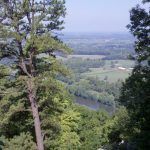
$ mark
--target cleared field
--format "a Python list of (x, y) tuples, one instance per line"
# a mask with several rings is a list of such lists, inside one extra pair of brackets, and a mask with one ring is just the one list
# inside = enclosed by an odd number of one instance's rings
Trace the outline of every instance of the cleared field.
[(135, 62), (130, 60), (106, 60), (105, 63), (106, 63), (105, 67), (110, 67), (112, 65), (112, 61), (115, 66), (116, 67), (120, 67), (118, 66), (122, 67), (129, 68), (134, 66), (135, 64)]
[(101, 80), (108, 80), (110, 82), (115, 82), (120, 79), (123, 80), (124, 80), (129, 76), (130, 72), (126, 72), (119, 70), (115, 70), (113, 71), (101, 72), (100, 70), (99, 72), (97, 71), (95, 72), (93, 71), (89, 73), (85, 73), (83, 74), (87, 77), (97, 77)]
[(67, 57), (68, 59), (72, 58), (76, 58), (89, 59), (101, 59), (105, 57), (104, 55), (68, 55)]
[[(112, 64), (111, 62), (113, 61), (106, 61), (106, 63), (104, 67), (102, 68), (92, 68), (91, 67), (90, 72), (83, 73), (82, 75), (86, 77), (96, 77), (100, 79), (101, 80), (108, 80), (110, 82), (115, 82), (120, 79), (123, 80), (125, 80), (130, 74), (132, 70), (133, 65), (134, 67), (134, 63), (133, 61), (125, 60), (116, 60), (118, 61), (114, 61), (114, 65), (113, 69), (111, 66)], [(122, 69), (119, 69), (120, 68)]]

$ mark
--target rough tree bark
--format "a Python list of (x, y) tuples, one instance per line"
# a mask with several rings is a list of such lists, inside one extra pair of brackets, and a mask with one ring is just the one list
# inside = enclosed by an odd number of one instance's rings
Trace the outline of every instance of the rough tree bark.
[(36, 98), (36, 92), (34, 88), (34, 83), (31, 78), (27, 83), (28, 87), (28, 97), (30, 101), (32, 112), (34, 123), (36, 138), (37, 146), (37, 150), (44, 150), (43, 138), (42, 133), (41, 127), (41, 123), (39, 115), (38, 106)]
[[(42, 137), (41, 123), (39, 115), (38, 106), (36, 96), (36, 90), (34, 82), (34, 78), (35, 68), (33, 64), (33, 59), (32, 54), (30, 54), (30, 58), (28, 62), (28, 67), (29, 65), (28, 70), (26, 64), (23, 58), (23, 56), (21, 56), (19, 66), (22, 71), (28, 76), (27, 86), (28, 92), (28, 98), (30, 102), (32, 113), (33, 118), (34, 122), (35, 133), (36, 137), (37, 150), (44, 150), (43, 135)], [(22, 46), (20, 50), (21, 52), (22, 50)]]

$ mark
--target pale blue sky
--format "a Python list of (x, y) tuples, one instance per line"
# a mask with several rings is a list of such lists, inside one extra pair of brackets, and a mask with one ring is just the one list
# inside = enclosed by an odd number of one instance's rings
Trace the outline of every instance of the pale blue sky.
[(124, 32), (128, 31), (125, 26), (129, 23), (129, 10), (139, 2), (142, 0), (66, 0), (67, 14), (65, 21), (66, 22), (65, 27), (65, 31), (68, 32)]

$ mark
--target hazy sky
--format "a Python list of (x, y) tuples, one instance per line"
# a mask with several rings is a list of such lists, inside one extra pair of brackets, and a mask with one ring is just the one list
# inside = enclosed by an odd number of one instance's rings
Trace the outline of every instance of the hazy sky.
[(65, 27), (65, 31), (68, 32), (123, 32), (127, 31), (126, 26), (129, 22), (129, 10), (139, 2), (141, 0), (66, 0), (67, 14), (65, 21), (66, 22)]

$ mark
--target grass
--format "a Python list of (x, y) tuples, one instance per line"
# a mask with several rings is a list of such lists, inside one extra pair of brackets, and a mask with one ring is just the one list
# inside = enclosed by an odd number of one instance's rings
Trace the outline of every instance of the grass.
[[(115, 67), (113, 68), (111, 68), (111, 61), (108, 60), (103, 68), (92, 68), (91, 67), (90, 72), (83, 73), (82, 76), (87, 77), (96, 77), (100, 79), (101, 80), (107, 79), (110, 82), (115, 82), (119, 80), (119, 79), (124, 80), (130, 75), (131, 71), (131, 70), (128, 69), (131, 68), (134, 66), (134, 62), (129, 60), (117, 60), (117, 63), (114, 59), (115, 65)], [(122, 70), (118, 69), (118, 67), (122, 67), (126, 68), (126, 70)]]
[(111, 62), (115, 62), (113, 63), (117, 66), (119, 66), (127, 68), (133, 67), (135, 63), (133, 62), (135, 61), (127, 60), (106, 60), (106, 64), (105, 67), (107, 67), (111, 66)]
[(105, 57), (104, 55), (69, 55), (68, 54), (67, 59), (73, 58), (77, 58), (88, 59), (101, 59)]
[(87, 77), (97, 77), (101, 80), (103, 80), (107, 78), (108, 81), (110, 82), (114, 82), (118, 81), (118, 79), (124, 80), (129, 76), (129, 72), (126, 72), (118, 70), (116, 70), (109, 72), (110, 71), (106, 72), (95, 72), (93, 71), (89, 73), (85, 73), (83, 74)]

